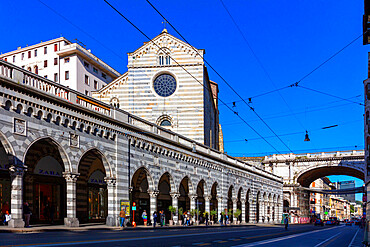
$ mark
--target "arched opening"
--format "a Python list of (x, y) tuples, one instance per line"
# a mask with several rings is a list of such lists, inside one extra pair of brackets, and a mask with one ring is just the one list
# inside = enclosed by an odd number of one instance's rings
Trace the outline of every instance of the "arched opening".
[[(241, 212), (242, 208), (242, 201), (241, 203), (242, 193), (243, 191), (241, 187), (238, 192), (238, 194), (237, 199), (238, 197), (237, 204), (237, 210), (238, 208)], [(242, 220), (243, 215), (241, 213), (238, 218), (238, 221), (241, 222)]]
[(190, 206), (189, 189), (189, 179), (187, 176), (183, 178), (180, 184), (179, 189), (180, 196), (178, 200), (178, 207), (183, 209), (183, 212), (189, 211), (190, 210)]
[(215, 210), (217, 213), (213, 218), (213, 220), (211, 217), (211, 221), (212, 220), (216, 221), (218, 217), (218, 207), (217, 192), (217, 188), (218, 184), (216, 181), (212, 186), (211, 190), (211, 194), (210, 209), (211, 211)]
[(248, 190), (246, 195), (246, 199), (245, 212), (246, 212), (245, 217), (245, 222), (248, 223), (250, 222), (250, 202), (249, 204), (250, 196), (250, 190)]
[[(141, 216), (144, 210), (146, 210), (148, 216), (154, 212), (150, 212), (150, 197), (148, 192), (149, 188), (149, 183), (148, 178), (149, 174), (147, 170), (144, 168), (139, 168), (134, 174), (131, 181), (132, 192), (132, 202), (135, 202), (137, 206), (137, 210), (135, 212), (135, 222), (137, 222), (137, 224), (143, 224), (143, 220)], [(150, 218), (149, 216), (148, 219)]]
[(24, 202), (28, 202), (32, 213), (31, 222), (38, 223), (52, 223), (63, 224), (63, 220), (66, 215), (66, 182), (63, 176), (63, 172), (65, 171), (65, 166), (58, 145), (51, 138), (46, 138), (37, 141), (30, 146), (25, 156), (25, 164), (28, 168), (24, 176), (24, 189), (23, 198)]
[(285, 199), (284, 201), (283, 199), (283, 206), (284, 212), (288, 212), (287, 211), (289, 207), (289, 201)]
[(257, 193), (256, 202), (256, 222), (259, 223), (260, 221), (260, 195), (261, 197), (260, 192)]
[(167, 172), (162, 175), (158, 184), (158, 188), (159, 192), (157, 199), (157, 210), (160, 211), (164, 210), (163, 211), (165, 215), (165, 220), (167, 224), (171, 218), (171, 214), (168, 207), (172, 205), (172, 198), (170, 194), (171, 190), (171, 179), (170, 174)]
[(205, 212), (205, 205), (204, 190), (205, 184), (204, 180), (202, 180), (198, 183), (197, 190), (196, 208), (197, 209), (199, 210), (199, 215), (202, 219), (197, 219), (201, 221), (200, 223), (203, 223), (203, 216), (203, 212)]
[(105, 222), (108, 211), (108, 198), (107, 185), (104, 178), (106, 177), (106, 171), (103, 162), (103, 158), (100, 152), (96, 149), (92, 149), (84, 154), (81, 159), (78, 166), (78, 172), (80, 175), (77, 180), (77, 185), (76, 189), (77, 197), (77, 216), (80, 222)]
[(230, 186), (228, 191), (227, 206), (227, 210), (226, 214), (227, 213), (229, 217), (229, 221), (232, 222), (233, 220), (233, 216), (229, 213), (233, 211), (233, 200), (232, 202), (233, 196), (233, 186)]
[(271, 194), (267, 196), (267, 204), (266, 211), (267, 209), (266, 216), (266, 221), (269, 222), (270, 222), (272, 213), (272, 198)]
[(9, 170), (9, 161), (8, 154), (4, 147), (3, 143), (0, 140), (0, 205), (1, 209), (7, 209), (7, 207), (10, 214), (10, 209), (11, 189), (11, 182)]
[(276, 215), (276, 211), (275, 213), (276, 207), (276, 203), (275, 205), (276, 200), (276, 196), (274, 194), (272, 201), (272, 221), (275, 221), (276, 220), (276, 216), (275, 218)]

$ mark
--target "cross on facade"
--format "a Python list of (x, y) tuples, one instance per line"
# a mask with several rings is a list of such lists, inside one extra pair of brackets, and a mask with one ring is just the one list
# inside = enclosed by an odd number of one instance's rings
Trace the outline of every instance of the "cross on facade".
[(164, 29), (166, 29), (166, 24), (169, 23), (165, 20), (161, 23), (164, 24)]

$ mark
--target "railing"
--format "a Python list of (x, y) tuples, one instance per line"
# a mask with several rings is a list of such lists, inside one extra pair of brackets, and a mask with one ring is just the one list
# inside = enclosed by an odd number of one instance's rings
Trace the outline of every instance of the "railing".
[(298, 159), (315, 158), (324, 158), (341, 157), (360, 156), (364, 156), (364, 150), (351, 150), (347, 151), (340, 151), (322, 152), (310, 153), (296, 154), (290, 153), (292, 154), (284, 154), (278, 155), (276, 154), (268, 156), (265, 156), (264, 163), (266, 163), (266, 161), (281, 160), (290, 160), (295, 159), (300, 160)]

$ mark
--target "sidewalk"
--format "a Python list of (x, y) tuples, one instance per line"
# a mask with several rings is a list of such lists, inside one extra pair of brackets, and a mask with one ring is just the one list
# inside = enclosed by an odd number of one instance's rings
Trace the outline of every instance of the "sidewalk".
[[(108, 226), (104, 224), (81, 224), (80, 227), (67, 227), (63, 225), (32, 225), (28, 228), (11, 228), (7, 226), (0, 226), (0, 233), (23, 233), (40, 232), (63, 231), (80, 231), (103, 230), (107, 230), (118, 231), (125, 230), (123, 231), (138, 230), (155, 230), (175, 229), (196, 228), (203, 228), (207, 227), (203, 224), (199, 225), (187, 226), (186, 227), (182, 226), (166, 226), (162, 227), (158, 226), (154, 228), (151, 226), (144, 227), (146, 226), (128, 227), (125, 228), (113, 226)], [(242, 224), (238, 225), (229, 225), (225, 227), (234, 227), (253, 226), (276, 227), (276, 224)], [(226, 226), (221, 226), (218, 224), (213, 225), (209, 225), (208, 228), (220, 228)]]

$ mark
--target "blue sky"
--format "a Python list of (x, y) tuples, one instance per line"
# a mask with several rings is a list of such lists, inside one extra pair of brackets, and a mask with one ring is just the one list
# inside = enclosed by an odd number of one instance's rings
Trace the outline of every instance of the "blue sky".
[[(219, 0), (209, 1), (184, 1), (151, 1), (188, 40), (193, 46), (207, 50), (205, 58), (235, 89), (244, 98), (252, 97), (252, 106), (255, 110), (281, 138), (289, 149), (297, 153), (338, 150), (363, 149), (364, 143), (363, 132), (363, 106), (301, 88), (289, 88), (260, 97), (253, 96), (295, 83), (321, 63), (362, 33), (363, 1), (325, 0), (310, 1), (238, 0), (223, 0), (225, 4), (245, 36), (253, 51), (248, 46), (233, 23)], [(58, 37), (62, 35), (71, 40), (76, 38), (84, 43), (96, 55), (121, 73), (127, 70), (127, 52), (133, 51), (147, 41), (143, 36), (114, 11), (102, 0), (80, 1), (73, 0), (55, 1), (42, 0), (59, 14), (52, 11), (38, 0), (19, 1), (1, 0), (0, 9), (6, 10), (0, 26), (2, 37), (0, 44), (0, 51), (4, 52)], [(363, 82), (367, 77), (367, 53), (369, 48), (362, 45), (362, 39), (359, 39), (333, 59), (302, 81), (299, 85), (358, 102), (364, 102)], [(224, 135), (225, 149), (231, 156), (260, 156), (277, 152), (260, 138), (224, 106), (220, 104), (220, 119)], [(150, 37), (155, 37), (163, 28), (162, 19), (144, 0), (126, 1), (111, 0), (110, 2)], [(209, 69), (210, 78), (219, 83), (221, 100), (232, 106), (232, 102), (236, 102), (235, 110), (280, 152), (284, 153), (289, 151), (256, 116), (226, 85), (213, 71)], [(309, 133), (311, 142), (303, 142), (306, 129)], [(339, 125), (334, 128), (323, 130), (321, 128), (333, 125)], [(168, 32), (178, 37), (174, 30), (168, 27)], [(62, 18), (58, 14), (64, 16), (68, 21)], [(258, 57), (259, 64), (253, 53)]]

